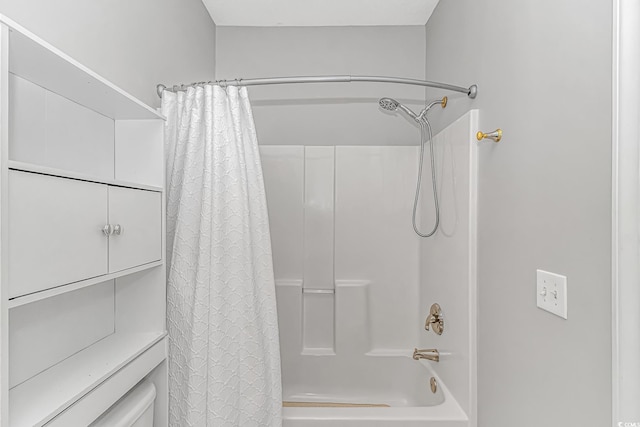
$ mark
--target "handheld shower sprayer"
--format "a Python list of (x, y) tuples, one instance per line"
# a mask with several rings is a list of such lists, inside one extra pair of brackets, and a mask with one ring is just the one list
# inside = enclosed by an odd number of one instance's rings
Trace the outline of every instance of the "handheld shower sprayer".
[(439, 100), (434, 101), (429, 104), (418, 114), (415, 113), (409, 108), (392, 98), (384, 97), (379, 100), (379, 105), (382, 109), (393, 112), (399, 109), (409, 116), (415, 120), (420, 124), (422, 120), (430, 109), (437, 105), (441, 105), (444, 109), (447, 104), (448, 99), (446, 96)]
[[(432, 133), (432, 128), (426, 116), (427, 112), (433, 107), (438, 104), (445, 108), (448, 100), (446, 96), (439, 100), (434, 101), (429, 104), (417, 115), (411, 110), (397, 101), (391, 98), (380, 98), (379, 103), (380, 107), (388, 111), (396, 111), (400, 109), (415, 120), (420, 125), (421, 131), (420, 158), (414, 203), (413, 208), (412, 223), (415, 233), (421, 237), (430, 237), (435, 234), (438, 228), (440, 215), (435, 166), (435, 160)], [(428, 140), (430, 144), (430, 154), (435, 213), (435, 225), (429, 233), (422, 233), (419, 229), (416, 222), (417, 208), (420, 196), (421, 185), (424, 154), (424, 145)], [(424, 139), (428, 134), (428, 139)]]
[(419, 120), (417, 116), (412, 110), (400, 103), (394, 99), (390, 98), (380, 98), (379, 103), (380, 107), (388, 111), (395, 111), (399, 109), (403, 111), (415, 120)]

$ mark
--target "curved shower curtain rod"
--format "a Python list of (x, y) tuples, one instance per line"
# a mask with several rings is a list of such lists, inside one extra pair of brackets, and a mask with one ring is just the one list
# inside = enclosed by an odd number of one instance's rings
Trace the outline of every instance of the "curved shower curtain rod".
[(372, 82), (393, 83), (422, 86), (448, 90), (467, 94), (469, 98), (476, 98), (477, 94), (477, 85), (473, 85), (467, 88), (448, 84), (423, 80), (404, 78), (384, 76), (336, 75), (338, 76), (315, 76), (283, 77), (227, 80), (223, 80), (204, 82), (197, 82), (186, 85), (179, 85), (169, 88), (162, 84), (157, 84), (157, 92), (159, 97), (162, 97), (162, 91), (167, 90), (173, 92), (183, 90), (187, 87), (199, 86), (207, 84), (216, 84), (226, 88), (227, 85), (246, 86), (284, 84), (309, 83), (357, 82)]

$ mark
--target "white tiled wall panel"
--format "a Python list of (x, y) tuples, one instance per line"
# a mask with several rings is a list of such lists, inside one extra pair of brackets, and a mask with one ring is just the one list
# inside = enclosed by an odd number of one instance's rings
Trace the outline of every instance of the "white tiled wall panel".
[(305, 238), (304, 251), (304, 288), (317, 289), (334, 289), (334, 283), (334, 165), (335, 161), (334, 157), (335, 147), (306, 146), (305, 151), (305, 168), (304, 191), (305, 195), (304, 212), (304, 234)]
[[(261, 150), (270, 218), (276, 280), (281, 284), (298, 279), (306, 289), (334, 289), (336, 280), (346, 287), (330, 297), (313, 297), (309, 293), (296, 300), (303, 305), (303, 319), (288, 319), (305, 323), (301, 330), (304, 348), (333, 348), (333, 342), (339, 339), (343, 350), (360, 352), (394, 350), (412, 348), (417, 342), (416, 327), (421, 321), (418, 317), (418, 263), (419, 239), (413, 233), (410, 220), (417, 165), (418, 148), (414, 146), (404, 147), (344, 146), (336, 147), (262, 146)], [(352, 329), (353, 320), (346, 313), (357, 314), (359, 325), (366, 323), (367, 332)], [(279, 302), (281, 324), (290, 323), (284, 318), (286, 313), (299, 313), (298, 309), (285, 309)], [(282, 342), (296, 342), (297, 337), (286, 337), (286, 330), (282, 331)], [(341, 306), (341, 315), (334, 320), (334, 307)]]
[(304, 182), (304, 146), (261, 146), (260, 148), (268, 207), (274, 265), (274, 274), (277, 279), (288, 280), (303, 280), (303, 254)]
[(416, 326), (421, 322), (417, 314), (419, 239), (414, 233), (411, 224), (411, 212), (417, 172), (418, 148), (414, 146), (407, 147), (361, 146), (338, 146), (336, 150), (336, 223), (335, 228), (336, 246), (335, 267), (337, 280), (369, 280), (367, 301), (370, 320), (370, 330), (372, 350), (413, 348), (416, 344)]

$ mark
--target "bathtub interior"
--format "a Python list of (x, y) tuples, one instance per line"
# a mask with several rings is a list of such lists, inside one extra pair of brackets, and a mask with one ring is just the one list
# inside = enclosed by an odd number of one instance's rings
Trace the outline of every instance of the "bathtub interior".
[(444, 402), (444, 394), (440, 388), (434, 394), (430, 389), (430, 380), (433, 376), (431, 369), (427, 366), (406, 356), (364, 356), (359, 357), (303, 356), (294, 365), (290, 365), (284, 374), (283, 389), (283, 400), (289, 402), (328, 402), (346, 404), (366, 404), (387, 405), (391, 407), (417, 407), (438, 405)]
[[(414, 360), (407, 356), (365, 356), (366, 361), (358, 370), (360, 375), (354, 375), (353, 365), (346, 363), (329, 363), (326, 356), (304, 356), (310, 359), (316, 359), (313, 365), (318, 368), (314, 377), (307, 376), (298, 382), (285, 383), (283, 397), (286, 402), (306, 402), (305, 407), (290, 407), (286, 405), (283, 409), (283, 427), (467, 427), (474, 426), (447, 387), (432, 369), (431, 362)], [(433, 376), (439, 385), (435, 394), (431, 392), (429, 380)], [(380, 405), (382, 401), (385, 406), (353, 406), (353, 404)], [(318, 402), (328, 406), (314, 406)], [(347, 403), (347, 407), (336, 405)]]

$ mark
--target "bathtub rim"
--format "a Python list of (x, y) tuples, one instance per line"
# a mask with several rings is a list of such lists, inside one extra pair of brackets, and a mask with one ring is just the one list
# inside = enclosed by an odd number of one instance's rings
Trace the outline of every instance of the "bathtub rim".
[(422, 360), (415, 362), (421, 364), (437, 380), (438, 385), (444, 396), (444, 402), (440, 404), (431, 406), (389, 407), (344, 408), (340, 407), (282, 407), (283, 420), (292, 421), (315, 421), (319, 420), (336, 421), (386, 421), (425, 421), (429, 420), (438, 421), (469, 421), (469, 417), (462, 409), (452, 394), (431, 366), (431, 362)]

